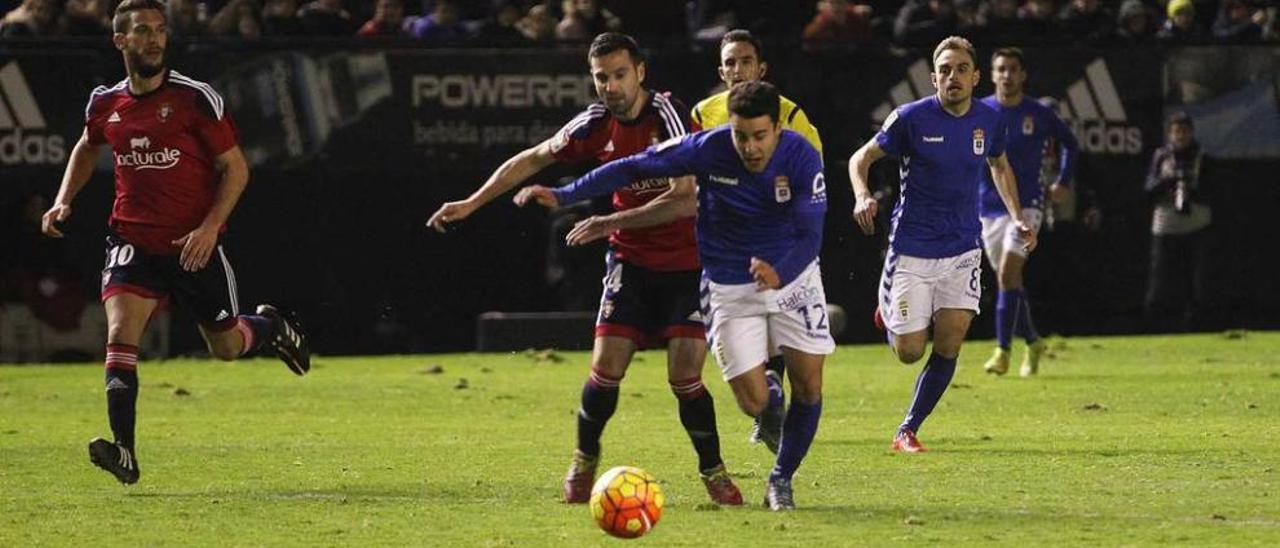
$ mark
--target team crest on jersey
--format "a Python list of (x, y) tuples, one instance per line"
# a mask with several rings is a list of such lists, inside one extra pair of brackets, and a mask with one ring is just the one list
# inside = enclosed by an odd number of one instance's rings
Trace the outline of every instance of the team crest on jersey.
[(1033, 134), (1035, 129), (1034, 119), (1032, 115), (1027, 115), (1023, 117), (1022, 126), (1022, 134), (1029, 136)]
[(985, 132), (980, 128), (976, 128), (973, 132), (973, 151), (975, 155), (985, 155)]
[(157, 113), (159, 119), (162, 123), (167, 122), (173, 111), (172, 106), (168, 103), (162, 103), (159, 108)]
[(781, 203), (787, 203), (791, 198), (791, 191), (788, 177), (779, 175), (775, 179), (774, 183), (775, 197), (776, 202)]

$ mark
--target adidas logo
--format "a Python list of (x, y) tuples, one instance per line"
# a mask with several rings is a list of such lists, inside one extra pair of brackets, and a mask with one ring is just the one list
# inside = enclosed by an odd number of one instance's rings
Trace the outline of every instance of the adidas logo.
[[(1105, 60), (1100, 58), (1087, 64), (1084, 77), (1065, 88), (1065, 98), (1057, 99), (1059, 114), (1072, 128), (1080, 142), (1081, 148), (1089, 153), (1134, 155), (1142, 153), (1143, 137), (1141, 129), (1128, 123), (1126, 112)], [(920, 58), (907, 69), (907, 77), (888, 90), (888, 99), (873, 110), (871, 118), (878, 125), (883, 125), (897, 107), (936, 93), (932, 85), (930, 64), (925, 60)]]
[(225, 310), (221, 310), (217, 316), (215, 317), (215, 321), (220, 321), (226, 319), (230, 317), (229, 313)]
[(119, 378), (113, 377), (106, 386), (106, 391), (127, 389), (130, 387)]
[(118, 112), (113, 112), (109, 117), (107, 121), (109, 123), (117, 123), (121, 121), (121, 119)]
[(67, 159), (64, 137), (48, 131), (45, 119), (17, 62), (13, 60), (0, 69), (0, 165), (40, 164), (59, 164)]
[(1060, 116), (1070, 124), (1080, 142), (1081, 148), (1087, 152), (1111, 154), (1139, 154), (1142, 150), (1143, 136), (1140, 128), (1128, 124), (1126, 113), (1105, 61), (1099, 57), (1085, 68), (1085, 77), (1078, 80), (1066, 89), (1066, 99), (1058, 101)]

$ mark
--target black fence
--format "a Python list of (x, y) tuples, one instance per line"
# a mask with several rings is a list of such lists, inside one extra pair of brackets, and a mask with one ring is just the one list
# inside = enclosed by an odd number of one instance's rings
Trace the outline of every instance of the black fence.
[[(461, 350), (474, 348), (476, 317), (484, 311), (551, 311), (592, 307), (603, 267), (600, 248), (563, 251), (543, 212), (497, 201), (443, 236), (423, 227), (427, 216), (443, 201), (468, 195), (503, 159), (550, 135), (594, 97), (583, 50), (431, 50), (403, 47), (346, 49), (330, 42), (320, 46), (260, 49), (202, 44), (173, 52), (170, 65), (219, 89), (239, 128), (253, 177), (223, 240), (235, 265), (244, 304), (268, 300), (298, 310), (313, 333), (317, 350), (329, 354)], [(1148, 258), (1150, 206), (1141, 186), (1153, 150), (1162, 143), (1162, 119), (1175, 109), (1192, 112), (1207, 152), (1222, 159), (1209, 182), (1216, 188), (1206, 300), (1197, 328), (1280, 328), (1280, 295), (1271, 284), (1270, 255), (1280, 234), (1272, 217), (1280, 204), (1280, 121), (1276, 104), (1280, 49), (1240, 48), (1088, 50), (1055, 48), (1027, 51), (1030, 93), (1055, 98), (1083, 143), (1077, 185), (1095, 196), (1104, 221), (1096, 231), (1068, 221), (1043, 234), (1043, 246), (1028, 267), (1028, 284), (1042, 331), (1068, 334), (1139, 332)], [(852, 223), (846, 160), (896, 105), (930, 94), (927, 53), (884, 49), (817, 52), (783, 49), (771, 52), (769, 78), (804, 108), (823, 136), (831, 201), (822, 260), (827, 295), (851, 315), (844, 342), (879, 340), (869, 324), (885, 238), (862, 236)], [(124, 75), (118, 52), (108, 48), (67, 46), (0, 50), (0, 74), (7, 118), (0, 118), (0, 209), (5, 212), (5, 261), (23, 260), (18, 203), (33, 192), (52, 197), (82, 126), (85, 101), (94, 85), (117, 83)], [(112, 190), (110, 166), (104, 163), (76, 203), (68, 239), (49, 252), (78, 273), (88, 295), (94, 296)], [(650, 52), (647, 84), (692, 104), (717, 87), (715, 50), (684, 46)], [(176, 350), (199, 347), (195, 331), (175, 327)], [(551, 184), (580, 169), (554, 168), (534, 180)], [(887, 189), (896, 184), (894, 167), (881, 164), (875, 175)], [(974, 332), (989, 335), (991, 321), (978, 320)]]

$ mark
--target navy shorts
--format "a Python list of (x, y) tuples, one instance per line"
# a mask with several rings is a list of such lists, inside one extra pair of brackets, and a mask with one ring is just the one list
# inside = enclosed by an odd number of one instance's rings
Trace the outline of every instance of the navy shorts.
[(127, 293), (158, 300), (171, 299), (175, 305), (194, 317), (200, 325), (221, 332), (234, 326), (239, 308), (234, 272), (221, 245), (217, 245), (205, 267), (195, 272), (187, 272), (181, 267), (179, 255), (151, 255), (111, 233), (106, 239), (106, 260), (102, 275), (101, 299), (105, 301), (114, 294)]
[(604, 287), (595, 329), (595, 336), (615, 336), (629, 338), (639, 346), (648, 346), (674, 338), (705, 338), (705, 329), (700, 311), (699, 289), (701, 276), (698, 270), (666, 272), (654, 271), (616, 258), (611, 251), (606, 255), (606, 272), (603, 282)]

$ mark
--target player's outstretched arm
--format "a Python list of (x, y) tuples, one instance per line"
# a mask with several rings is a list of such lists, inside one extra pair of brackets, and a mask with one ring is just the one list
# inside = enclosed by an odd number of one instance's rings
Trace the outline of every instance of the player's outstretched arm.
[(1011, 217), (1015, 222), (1019, 231), (1027, 243), (1025, 247), (1026, 251), (1030, 252), (1036, 247), (1037, 241), (1036, 233), (1023, 220), (1017, 187), (1016, 177), (1007, 159), (1007, 155), (1002, 153), (998, 156), (988, 158), (988, 163), (995, 186)]
[(661, 195), (640, 207), (605, 215), (593, 216), (578, 222), (566, 236), (566, 243), (571, 246), (583, 245), (607, 236), (616, 230), (640, 228), (665, 224), (676, 220), (694, 216), (697, 209), (696, 188), (696, 178), (691, 175), (673, 179), (671, 187)]
[(234, 146), (215, 157), (215, 166), (221, 177), (212, 206), (199, 226), (179, 239), (172, 242), (175, 246), (181, 247), (180, 263), (186, 271), (198, 271), (206, 266), (216, 246), (220, 231), (234, 209), (248, 182), (249, 176), (248, 165), (239, 146)]
[(57, 195), (53, 205), (42, 217), (42, 231), (45, 235), (53, 237), (63, 237), (59, 224), (69, 218), (71, 211), (71, 203), (80, 191), (88, 182), (91, 176), (99, 154), (99, 147), (89, 143), (87, 129), (74, 146)]
[(869, 188), (869, 171), (872, 164), (887, 155), (877, 143), (875, 139), (871, 139), (866, 144), (853, 154), (849, 162), (849, 173), (855, 199), (854, 219), (865, 234), (869, 235), (875, 232), (875, 221), (878, 210), (878, 205)]
[(448, 224), (460, 221), (470, 216), (476, 210), (513, 188), (556, 161), (551, 151), (551, 144), (548, 140), (527, 149), (510, 158), (495, 170), (484, 184), (465, 200), (446, 202), (429, 218), (427, 225), (442, 233)]

